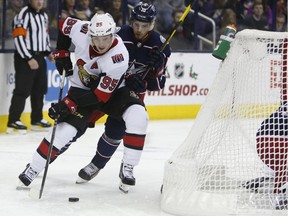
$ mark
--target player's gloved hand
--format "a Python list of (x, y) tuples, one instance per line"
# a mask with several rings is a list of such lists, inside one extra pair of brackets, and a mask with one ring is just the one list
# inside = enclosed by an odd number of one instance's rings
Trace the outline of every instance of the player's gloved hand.
[(58, 103), (52, 103), (50, 108), (48, 110), (48, 114), (50, 118), (55, 119), (57, 118), (60, 119), (64, 118), (70, 114), (76, 112), (77, 108), (77, 106), (75, 102), (70, 98), (68, 96), (64, 98), (63, 99), (63, 100)]
[(57, 50), (52, 53), (52, 54), (54, 58), (56, 66), (57, 69), (60, 75), (62, 75), (64, 69), (66, 72), (66, 77), (69, 76), (71, 76), (73, 73), (73, 67), (72, 62), (70, 58), (70, 52), (67, 50)]
[(136, 93), (138, 93), (145, 92), (147, 87), (147, 83), (145, 79), (144, 81), (141, 76), (138, 74), (132, 74), (126, 77), (125, 78), (125, 82), (126, 86), (132, 90)]
[(158, 48), (153, 48), (148, 54), (147, 64), (150, 69), (150, 70), (147, 75), (151, 77), (158, 77), (159, 75), (159, 73), (164, 64), (164, 56), (162, 52)]

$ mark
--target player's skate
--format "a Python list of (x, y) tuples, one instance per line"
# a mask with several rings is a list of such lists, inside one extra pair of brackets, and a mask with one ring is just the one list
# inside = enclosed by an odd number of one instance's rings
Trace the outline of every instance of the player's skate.
[(28, 187), (26, 186), (29, 186), (32, 181), (37, 177), (39, 173), (37, 171), (33, 170), (33, 168), (29, 165), (31, 164), (27, 164), (27, 165), (24, 171), (20, 174), (18, 178), (20, 179), (21, 183), (17, 188), (19, 190), (26, 188)]
[(243, 187), (257, 193), (269, 193), (273, 192), (270, 190), (273, 190), (274, 178), (270, 177), (260, 177), (248, 181), (242, 184)]
[(46, 120), (43, 119), (39, 122), (32, 122), (31, 125), (31, 131), (48, 131), (51, 126), (51, 124)]
[(79, 171), (78, 175), (78, 179), (76, 180), (76, 184), (80, 184), (85, 183), (91, 180), (92, 179), (99, 173), (100, 169), (95, 166), (91, 161), (90, 163)]
[(27, 127), (24, 125), (23, 124), (21, 121), (15, 121), (17, 122), (8, 123), (6, 133), (10, 134), (14, 132), (17, 132), (21, 134), (26, 134), (27, 132)]
[(120, 169), (119, 176), (121, 180), (120, 183), (119, 188), (122, 192), (127, 193), (129, 192), (130, 186), (134, 186), (136, 181), (133, 175), (133, 168), (135, 168), (131, 165), (123, 162), (122, 161)]

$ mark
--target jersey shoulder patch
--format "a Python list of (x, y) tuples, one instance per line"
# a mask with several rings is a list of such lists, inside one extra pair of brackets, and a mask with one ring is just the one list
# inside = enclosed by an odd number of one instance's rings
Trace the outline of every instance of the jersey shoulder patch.
[(124, 61), (124, 59), (123, 54), (119, 53), (121, 54), (116, 54), (112, 56), (111, 57), (114, 64), (116, 63), (120, 63), (120, 62)]

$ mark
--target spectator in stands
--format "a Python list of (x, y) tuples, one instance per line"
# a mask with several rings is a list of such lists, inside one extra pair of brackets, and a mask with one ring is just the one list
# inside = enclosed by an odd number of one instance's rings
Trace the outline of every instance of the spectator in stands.
[(157, 18), (156, 20), (157, 24), (157, 28), (161, 33), (163, 32), (167, 32), (167, 29), (172, 25), (173, 21), (172, 16), (173, 10), (177, 9), (181, 9), (185, 8), (185, 1), (183, 0), (158, 0), (154, 2), (155, 7), (157, 11)]
[(76, 17), (77, 13), (76, 8), (76, 1), (74, 0), (64, 0), (62, 5), (62, 9), (61, 18), (64, 19), (68, 17), (68, 16), (72, 16)]
[(6, 24), (5, 28), (6, 34), (6, 39), (11, 38), (12, 38), (12, 23), (15, 16), (15, 15), (19, 13), (22, 8), (24, 4), (23, 0), (11, 0), (9, 1), (8, 2), (8, 6), (6, 12)]
[(288, 31), (287, 24), (285, 17), (283, 14), (279, 14), (278, 16), (277, 14), (276, 23), (276, 31), (279, 32), (284, 32)]
[[(110, 14), (111, 14), (114, 19), (117, 26), (121, 26), (122, 22), (122, 20), (121, 22), (123, 14), (122, 11), (122, 0), (112, 0), (110, 4), (110, 6), (108, 10), (105, 11), (109, 13)], [(129, 16), (129, 14), (127, 14), (126, 20), (128, 20)]]
[[(173, 37), (169, 43), (172, 51), (179, 50), (192, 50), (193, 48), (192, 37), (191, 30), (187, 29), (185, 25), (184, 26), (185, 23), (182, 24), (184, 25), (181, 25), (177, 28), (175, 33)], [(163, 35), (166, 39), (169, 35), (169, 34), (173, 29), (175, 25), (179, 20), (182, 15), (183, 15), (184, 9), (174, 9), (172, 16), (173, 21), (171, 25), (167, 27), (166, 32), (163, 33)]]
[[(228, 0), (218, 0), (212, 1), (214, 0), (209, 0), (207, 1), (203, 1), (202, 5), (200, 9), (200, 12), (207, 16), (211, 18), (215, 21), (216, 29), (216, 31), (219, 31), (221, 28), (221, 24), (222, 18), (224, 11), (227, 7)], [(210, 23), (205, 22), (202, 27), (202, 31), (204, 35), (210, 35), (212, 32), (212, 25), (208, 24)]]
[(215, 0), (214, 2), (214, 6), (211, 14), (207, 15), (210, 16), (215, 22), (216, 26), (216, 30), (219, 31), (221, 28), (222, 17), (225, 10), (227, 6), (227, 0)]
[(250, 3), (252, 6), (252, 1), (248, 0), (230, 0), (232, 1), (228, 1), (227, 5), (227, 9), (228, 8), (232, 9), (235, 13), (236, 15), (236, 19), (238, 26), (242, 24), (244, 20), (248, 13), (248, 8), (250, 7)]
[(269, 5), (268, 5), (266, 0), (253, 0), (252, 4), (249, 5), (248, 9), (247, 16), (249, 16), (253, 15), (253, 4), (254, 4), (258, 3), (263, 5), (263, 16), (267, 21), (270, 27), (271, 25), (272, 27), (272, 23), (273, 15), (272, 10)]
[(246, 17), (243, 22), (243, 27), (245, 28), (252, 29), (265, 30), (269, 30), (269, 27), (267, 19), (264, 17), (263, 12), (264, 14), (264, 9), (262, 3), (254, 3), (252, 7), (253, 11), (253, 14), (249, 16)]
[(83, 20), (90, 20), (91, 17), (95, 14), (95, 10), (93, 6), (93, 2), (90, 1), (92, 0), (78, 0), (76, 16), (80, 19)]
[(95, 10), (102, 9), (100, 10), (107, 11), (109, 8), (112, 0), (94, 0), (94, 1)]
[[(236, 14), (233, 9), (228, 8), (223, 11), (222, 21), (221, 19), (221, 25), (219, 29), (217, 29), (216, 34), (216, 43), (220, 38), (220, 37), (224, 32), (225, 31), (227, 26), (231, 24), (235, 24), (233, 25), (237, 26), (237, 30), (240, 28), (237, 25), (237, 21)], [(212, 31), (211, 33), (206, 35), (206, 38), (212, 41)], [(204, 45), (205, 47), (205, 44)]]
[(217, 33), (217, 39), (221, 38), (220, 37), (224, 32), (227, 26), (233, 24), (236, 26), (237, 26), (237, 24), (236, 13), (231, 9), (229, 8), (224, 11), (221, 23), (221, 27)]

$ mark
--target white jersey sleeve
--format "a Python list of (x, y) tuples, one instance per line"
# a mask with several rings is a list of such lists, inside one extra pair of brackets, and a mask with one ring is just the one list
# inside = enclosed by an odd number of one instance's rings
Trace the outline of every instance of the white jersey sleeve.
[(61, 28), (61, 32), (65, 35), (70, 37), (72, 39), (72, 43), (76, 46), (75, 47), (86, 45), (85, 40), (87, 40), (87, 35), (88, 37), (87, 31), (88, 33), (88, 27), (90, 23), (89, 21), (81, 21), (81, 20), (69, 17), (67, 18), (66, 18)]

